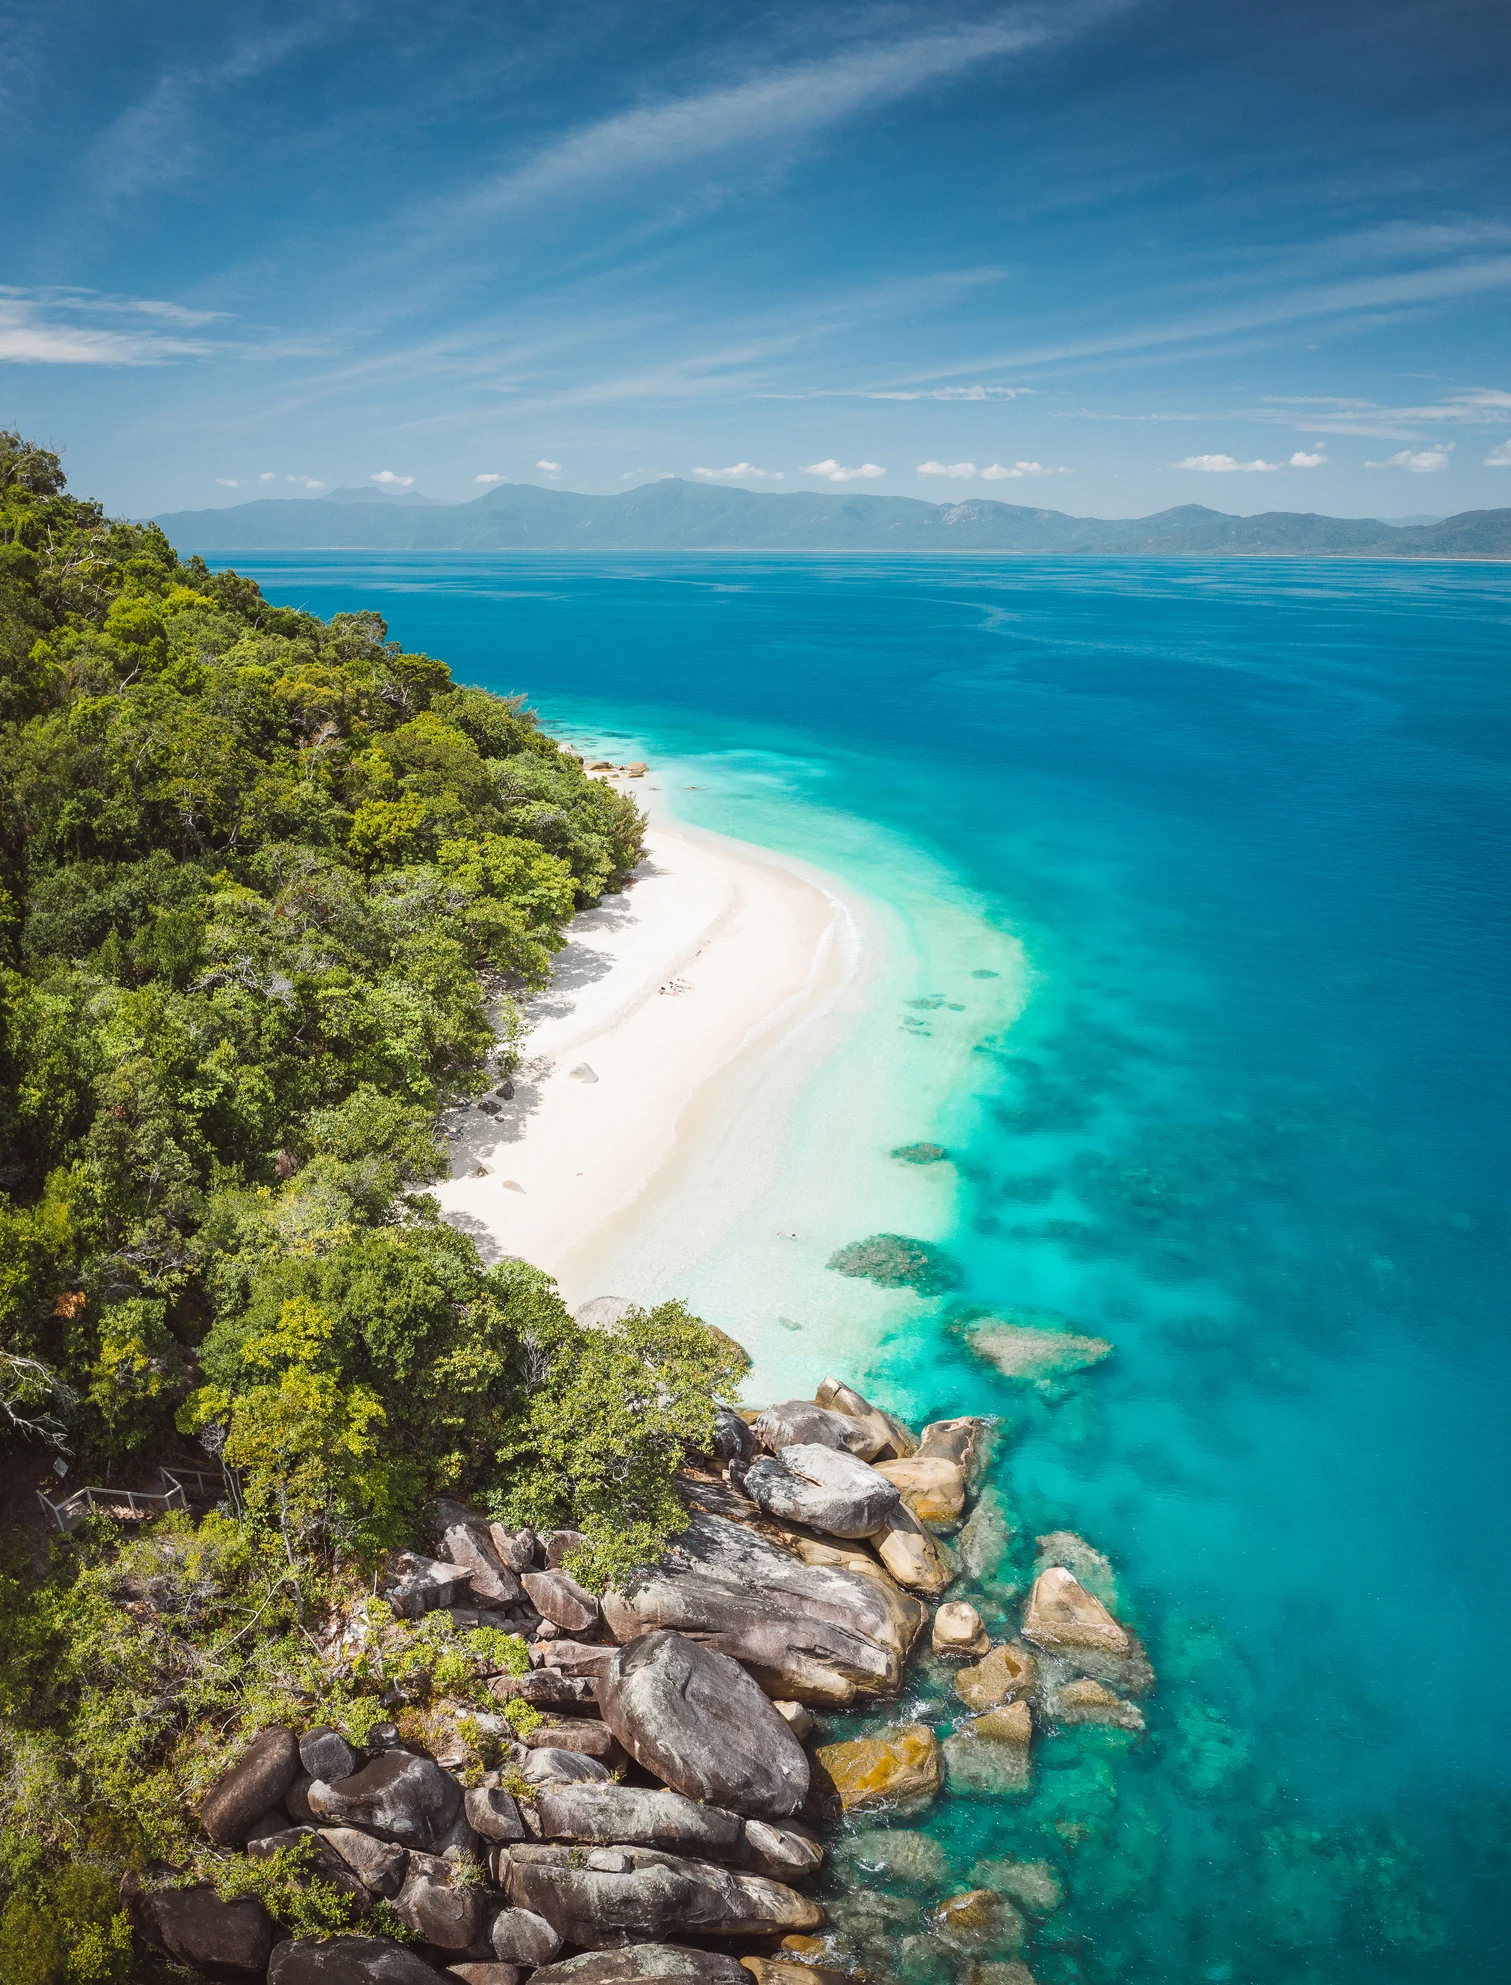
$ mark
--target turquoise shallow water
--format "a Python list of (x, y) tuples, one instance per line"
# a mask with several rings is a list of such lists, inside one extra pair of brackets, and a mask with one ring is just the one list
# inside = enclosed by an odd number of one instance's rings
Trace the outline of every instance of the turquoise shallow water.
[[(983, 1854), (1048, 1856), (1070, 1893), (1030, 1953), (1041, 1981), (1227, 1980), (1325, 1985), (1510, 1976), (1511, 1772), (1507, 1254), (1511, 1061), (1506, 1048), (1510, 574), (1493, 568), (1257, 562), (260, 556), (240, 561), (275, 598), (316, 609), (378, 604), (399, 637), (495, 688), (525, 688), (548, 719), (701, 767), (677, 807), (707, 825), (790, 846), (885, 896), (889, 849), (913, 852), (1028, 952), (1032, 997), (1011, 1030), (981, 1022), (941, 1241), (965, 1278), (952, 1297), (891, 1310), (868, 1377), (913, 1413), (1000, 1410), (1012, 1428), (997, 1473), (1024, 1535), (1070, 1527), (1106, 1551), (1161, 1677), (1145, 1741), (1073, 1733), (1052, 1741), (1028, 1803), (952, 1801), (929, 1820), (963, 1877)], [(1116, 1359), (1053, 1402), (992, 1378), (943, 1328), (960, 1304), (1050, 1307), (1115, 1340)], [(928, 1008), (897, 1014), (899, 1053), (928, 1054)], [(926, 957), (928, 895), (912, 890), (905, 913)], [(936, 992), (974, 1018), (964, 974)]]

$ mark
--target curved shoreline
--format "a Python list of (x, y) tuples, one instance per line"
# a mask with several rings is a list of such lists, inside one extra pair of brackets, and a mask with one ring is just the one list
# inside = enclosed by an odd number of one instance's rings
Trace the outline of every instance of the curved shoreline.
[(453, 1171), (436, 1192), (448, 1218), (474, 1235), (486, 1252), (523, 1255), (556, 1277), (570, 1305), (604, 1292), (593, 1280), (622, 1219), (640, 1222), (645, 1196), (660, 1184), (687, 1143), (689, 1113), (728, 1115), (732, 1077), (749, 1075), (829, 1005), (855, 974), (860, 957), (853, 915), (837, 890), (774, 854), (731, 839), (669, 823), (653, 801), (646, 856), (626, 892), (578, 915), (549, 987), (525, 1004), (526, 1033), (511, 1097), (499, 1100), (496, 1116), (468, 1108), (449, 1119)]

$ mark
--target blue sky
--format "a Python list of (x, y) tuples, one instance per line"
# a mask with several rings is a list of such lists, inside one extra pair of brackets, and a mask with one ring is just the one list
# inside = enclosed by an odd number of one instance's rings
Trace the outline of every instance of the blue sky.
[(1500, 0), (1060, 0), (1052, 6), (808, 4), (375, 5), (338, 0), (233, 7), (0, 0), (0, 418), (63, 450), (74, 487), (134, 514), (368, 482), (465, 499), (500, 477), (608, 492), (669, 472), (776, 490), (849, 488), (946, 500), (970, 494), (1110, 516), (1187, 503), (1395, 516), (1511, 504), (1511, 17)]

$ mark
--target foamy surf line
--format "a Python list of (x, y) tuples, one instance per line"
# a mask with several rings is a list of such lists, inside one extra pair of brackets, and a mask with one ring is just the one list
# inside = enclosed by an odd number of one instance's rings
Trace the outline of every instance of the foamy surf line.
[(488, 1100), (497, 1111), (469, 1108), (452, 1119), (452, 1175), (437, 1191), (445, 1213), (491, 1253), (522, 1256), (558, 1278), (569, 1303), (606, 1292), (586, 1285), (595, 1238), (612, 1219), (653, 1189), (677, 1148), (679, 1123), (730, 1065), (770, 1056), (841, 986), (854, 965), (853, 923), (840, 895), (773, 855), (720, 836), (672, 825), (654, 818), (647, 835), (647, 855), (628, 890), (577, 917), (548, 989), (526, 1004), (527, 1032), (511, 1098)]

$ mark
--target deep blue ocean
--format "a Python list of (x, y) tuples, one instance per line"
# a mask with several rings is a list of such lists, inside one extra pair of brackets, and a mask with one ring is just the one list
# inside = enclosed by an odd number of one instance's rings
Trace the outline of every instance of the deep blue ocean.
[(232, 560), (276, 599), (318, 611), (376, 605), (402, 643), (446, 658), (461, 678), (528, 694), (545, 717), (730, 770), (696, 805), (706, 825), (759, 834), (760, 810), (738, 803), (740, 768), (778, 766), (793, 796), (851, 816), (943, 863), (1028, 950), (1034, 988), (1022, 1020), (975, 1055), (983, 1107), (948, 1246), (976, 1302), (1048, 1306), (1115, 1339), (1117, 1358), (1056, 1401), (996, 1380), (937, 1330), (889, 1346), (883, 1377), (913, 1411), (1000, 1410), (1010, 1426), (998, 1473), (1023, 1537), (1069, 1527), (1104, 1550), (1161, 1678), (1145, 1739), (1081, 1730), (1048, 1742), (1031, 1801), (952, 1804), (928, 1822), (965, 1874), (975, 1855), (1049, 1858), (1070, 1892), (1027, 1953), (1041, 1985), (1167, 1980), (1292, 1985), (1511, 1978), (1511, 1330), (1511, 1012), (1511, 642), (1511, 571), (1493, 567), (1337, 562), (263, 554)]

